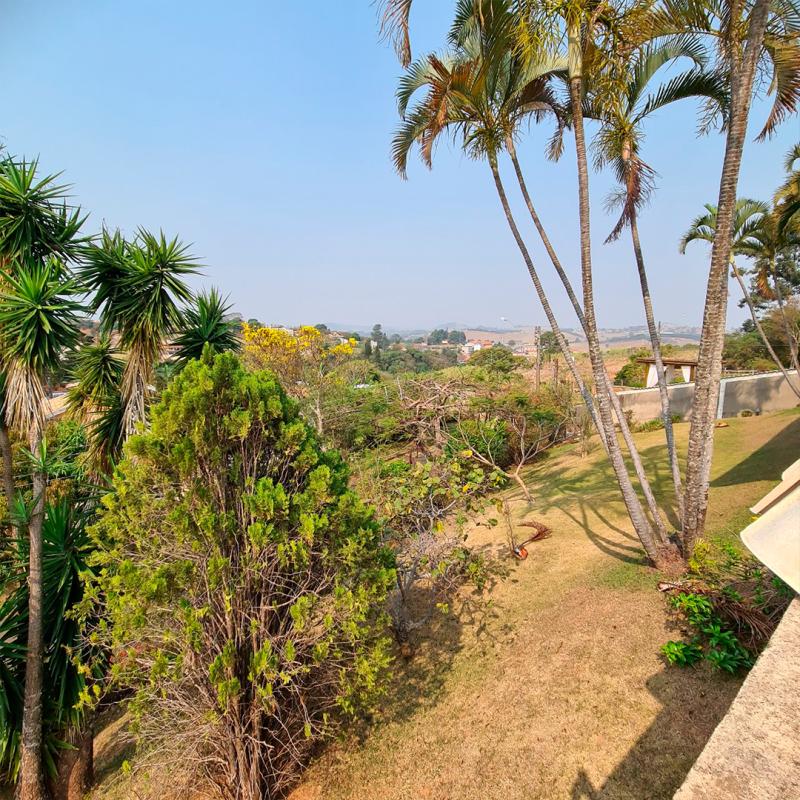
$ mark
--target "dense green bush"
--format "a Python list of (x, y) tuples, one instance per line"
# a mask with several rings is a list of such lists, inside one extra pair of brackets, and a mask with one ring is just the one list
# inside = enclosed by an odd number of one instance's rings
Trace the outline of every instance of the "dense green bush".
[(492, 373), (502, 374), (507, 376), (524, 366), (526, 362), (523, 357), (515, 356), (509, 348), (499, 345), (494, 346), (476, 351), (469, 359), (470, 366), (483, 368)]
[(376, 697), (389, 659), (383, 608), (386, 594), (395, 577), (393, 554), (381, 545), (381, 534), (369, 511), (347, 487), (348, 472), (338, 453), (323, 450), (270, 372), (247, 373), (234, 355), (226, 354), (189, 363), (167, 388), (152, 415), (152, 430), (129, 441), (94, 534), (101, 549), (94, 597), (103, 599), (109, 622), (104, 632), (114, 652), (114, 683), (134, 690), (137, 732), (160, 759), (179, 764), (184, 778), (210, 777), (225, 797), (274, 797), (293, 780), (318, 741), (332, 731), (343, 715), (352, 714)]

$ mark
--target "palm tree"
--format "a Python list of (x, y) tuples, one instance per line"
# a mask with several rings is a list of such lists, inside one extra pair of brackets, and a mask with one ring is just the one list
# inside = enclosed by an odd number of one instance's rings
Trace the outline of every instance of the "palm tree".
[(776, 193), (774, 201), (778, 218), (777, 226), (778, 234), (782, 235), (789, 228), (800, 228), (800, 143), (794, 145), (787, 155), (785, 161), (785, 170), (788, 176)]
[[(404, 120), (394, 138), (392, 146), (395, 166), (401, 175), (405, 175), (408, 154), (415, 143), (419, 145), (423, 161), (430, 166), (434, 144), (443, 131), (449, 131), (461, 137), (465, 151), (473, 158), (485, 158), (489, 164), (496, 189), (510, 229), (520, 250), (546, 315), (589, 410), (596, 420), (594, 405), (579, 373), (553, 313), (527, 248), (516, 225), (499, 171), (497, 157), (504, 147), (507, 133), (502, 116), (497, 113), (497, 89), (508, 85), (503, 62), (487, 63), (478, 57), (441, 59), (431, 55), (411, 65), (398, 90), (399, 107)], [(635, 528), (649, 557), (654, 561), (659, 561), (659, 546), (628, 475), (616, 436), (607, 393), (603, 391), (605, 382), (597, 381), (602, 421), (598, 428), (609, 452), (613, 468)], [(427, 95), (408, 110), (409, 100), (416, 91), (424, 86)], [(552, 70), (548, 62), (537, 76), (534, 70), (528, 73), (530, 82), (538, 80)]]
[(215, 287), (208, 292), (201, 292), (196, 296), (194, 304), (185, 309), (182, 327), (172, 343), (178, 347), (175, 358), (179, 365), (183, 366), (191, 360), (200, 358), (207, 345), (213, 355), (227, 351), (239, 351), (241, 347), (239, 336), (239, 324), (237, 320), (227, 318), (231, 307), (226, 298), (222, 297)]
[(150, 385), (166, 339), (178, 330), (182, 323), (180, 304), (190, 301), (191, 293), (183, 278), (196, 272), (196, 261), (188, 252), (188, 248), (176, 238), (168, 240), (162, 232), (156, 235), (140, 228), (133, 241), (126, 241), (119, 232), (103, 232), (100, 242), (89, 247), (80, 276), (86, 287), (95, 293), (91, 308), (101, 312), (102, 330), (107, 334), (118, 332), (120, 348), (127, 354), (121, 385), (124, 428), (126, 435), (133, 432), (137, 424), (144, 421)]
[[(86, 240), (79, 234), (86, 217), (78, 207), (71, 207), (67, 202), (70, 186), (58, 183), (58, 174), (38, 177), (38, 162), (5, 158), (0, 161), (0, 270), (13, 271), (15, 263), (28, 260), (40, 260), (54, 255), (67, 263), (74, 262), (79, 255)], [(7, 418), (4, 409), (5, 365), (0, 357), (0, 454), (2, 458), (3, 488), (8, 510), (12, 508), (14, 501), (14, 472)]]
[[(754, 303), (735, 260), (737, 254), (755, 258), (762, 257), (762, 262), (773, 263), (777, 252), (774, 220), (769, 205), (763, 202), (740, 197), (736, 205), (730, 259), (731, 270), (741, 289), (755, 327), (771, 357), (783, 375), (792, 391), (800, 398), (800, 387), (793, 384), (787, 371), (768, 338), (759, 319)], [(718, 210), (713, 204), (705, 204), (706, 212), (695, 218), (681, 240), (679, 249), (683, 255), (689, 242), (700, 240), (713, 243), (719, 221)], [(767, 278), (764, 274), (767, 270), (760, 270), (762, 291), (768, 290)], [(792, 350), (790, 338), (789, 345)]]
[[(648, 279), (638, 229), (638, 212), (648, 201), (654, 188), (654, 171), (641, 157), (641, 147), (644, 137), (644, 125), (650, 116), (671, 103), (688, 98), (704, 98), (712, 104), (713, 111), (723, 114), (728, 102), (723, 75), (704, 72), (705, 53), (695, 40), (676, 38), (662, 42), (649, 44), (637, 52), (631, 61), (629, 72), (618, 102), (610, 109), (604, 110), (605, 102), (591, 97), (586, 105), (588, 114), (600, 120), (601, 126), (594, 143), (596, 169), (611, 166), (621, 187), (612, 204), (620, 204), (622, 209), (619, 219), (606, 242), (616, 240), (627, 226), (630, 231), (650, 340), (655, 361), (669, 461), (680, 517), (683, 515), (682, 484), (673, 431), (669, 397), (659, 335), (655, 320)], [(692, 60), (695, 67), (678, 75), (654, 90), (649, 87), (660, 71), (675, 61), (684, 58)]]
[(63, 354), (73, 348), (79, 338), (78, 313), (83, 309), (73, 298), (77, 289), (62, 262), (49, 258), (43, 262), (34, 261), (14, 264), (14, 274), (6, 274), (0, 300), (0, 348), (7, 371), (6, 412), (12, 425), (27, 433), (31, 453), (32, 475), (32, 506), (28, 515), (29, 561), (28, 575), (29, 595), (24, 700), (18, 797), (22, 800), (40, 800), (45, 796), (42, 776), (43, 630), (42, 531), (45, 502), (46, 479), (45, 450), (43, 446), (46, 404), (43, 384), (45, 373), (56, 365)]
[[(515, 139), (523, 123), (531, 119), (538, 120), (549, 111), (554, 111), (558, 124), (548, 147), (550, 158), (559, 158), (562, 150), (566, 111), (557, 102), (547, 83), (550, 78), (567, 79), (567, 59), (547, 56), (551, 68), (550, 73), (529, 75), (531, 62), (522, 58), (517, 47), (519, 19), (510, 0), (460, 0), (450, 35), (451, 46), (468, 50), (470, 56), (479, 57), (486, 63), (503, 63), (505, 79), (498, 94), (495, 114), (505, 134), (505, 146), (510, 156), (521, 191), (532, 220), (588, 340), (593, 336), (571, 283), (536, 211), (517, 156)], [(660, 539), (666, 544), (667, 532), (627, 420), (611, 384), (607, 371), (603, 365), (600, 375), (603, 382), (596, 390), (605, 395), (613, 410)], [(678, 504), (681, 498), (679, 472), (673, 471), (678, 480), (676, 492)], [(604, 436), (613, 435), (613, 423)]]
[(775, 98), (770, 114), (758, 138), (768, 137), (786, 117), (795, 112), (800, 97), (800, 12), (796, 0), (757, 0), (709, 2), (702, 3), (672, 2), (659, 4), (649, 16), (650, 24), (640, 25), (647, 35), (662, 34), (692, 35), (709, 43), (716, 53), (720, 70), (725, 71), (730, 89), (730, 106), (725, 128), (726, 142), (717, 203), (717, 223), (713, 239), (691, 416), (684, 497), (683, 542), (684, 553), (691, 554), (696, 540), (703, 532), (707, 507), (714, 432), (721, 374), (727, 310), (727, 277), (732, 249), (732, 233), (737, 207), (737, 187), (752, 98), (761, 78), (766, 80)]

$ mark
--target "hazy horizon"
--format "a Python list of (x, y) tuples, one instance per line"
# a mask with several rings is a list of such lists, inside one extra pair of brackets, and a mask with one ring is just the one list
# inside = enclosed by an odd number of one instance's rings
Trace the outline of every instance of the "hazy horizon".
[[(389, 328), (433, 329), (445, 319), (463, 319), (482, 326), (546, 324), (496, 198), (487, 167), (441, 145), (430, 173), (414, 158), (405, 183), (394, 174), (389, 157), (391, 135), (398, 121), (393, 95), (401, 70), (389, 45), (379, 40), (375, 5), (370, 2), (281, 4), (247, 0), (225, 9), (211, 2), (113, 4), (88, 0), (77, 6), (33, 0), (8, 7), (0, 39), (0, 66), (6, 101), (0, 136), (11, 154), (40, 157), (44, 171), (63, 171), (78, 201), (91, 213), (88, 229), (97, 232), (103, 223), (131, 233), (140, 225), (182, 237), (207, 267), (195, 285), (218, 285), (245, 318), (313, 324), (328, 319), (371, 319)], [(648, 127), (643, 155), (660, 174), (654, 202), (641, 216), (640, 228), (657, 318), (678, 325), (700, 325), (708, 266), (708, 247), (697, 242), (681, 257), (677, 240), (706, 202), (716, 202), (724, 142), (719, 133), (695, 140), (696, 108), (689, 102), (662, 111)], [(551, 128), (542, 125), (520, 143), (520, 157), (542, 217), (573, 279), (578, 283), (578, 217), (571, 140), (559, 165), (541, 156)], [(595, 287), (599, 326), (606, 328), (641, 324), (643, 312), (628, 238), (603, 246), (614, 219), (603, 211), (611, 176), (592, 174)], [(768, 143), (753, 142), (767, 109), (760, 100), (755, 105), (740, 181), (740, 195), (768, 199), (782, 178), (782, 158), (799, 133), (794, 117)], [(534, 234), (506, 163), (503, 167), (511, 197), (562, 326), (573, 329), (578, 324)], [(452, 10), (451, 3), (418, 3), (412, 17), (415, 54), (442, 49)], [(736, 327), (745, 317), (733, 285), (728, 327)], [(39, 44), (33, 57), (29, 38), (18, 33), (34, 30)]]

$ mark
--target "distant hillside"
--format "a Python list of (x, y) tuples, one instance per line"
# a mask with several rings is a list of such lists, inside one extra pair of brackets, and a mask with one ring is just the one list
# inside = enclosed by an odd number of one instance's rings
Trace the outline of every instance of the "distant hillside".
[[(649, 336), (645, 326), (631, 326), (624, 328), (599, 329), (599, 333), (602, 346), (610, 348), (649, 347)], [(465, 329), (467, 339), (489, 340), (506, 344), (524, 344), (533, 343), (536, 331), (532, 325), (512, 330), (507, 329), (501, 330), (478, 327)], [(700, 329), (692, 327), (666, 324), (661, 327), (662, 342), (677, 345), (690, 345), (699, 343)], [(582, 331), (571, 329), (563, 329), (564, 334), (576, 351), (586, 348), (586, 340)], [(543, 325), (542, 330), (548, 330)]]

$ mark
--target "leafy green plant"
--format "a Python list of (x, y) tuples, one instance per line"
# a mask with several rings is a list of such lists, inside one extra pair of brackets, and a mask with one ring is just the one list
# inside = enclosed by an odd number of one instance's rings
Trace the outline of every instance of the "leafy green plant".
[(714, 604), (711, 597), (694, 592), (681, 592), (669, 598), (671, 605), (685, 617), (690, 627), (696, 632), (690, 643), (673, 641), (667, 642), (662, 648), (662, 652), (670, 663), (680, 666), (688, 666), (704, 658), (716, 669), (732, 673), (751, 666), (753, 662), (753, 655), (739, 640), (736, 634), (715, 612)]
[(701, 647), (692, 642), (670, 641), (663, 645), (661, 650), (664, 655), (671, 664), (679, 666), (690, 666), (700, 661), (703, 657), (703, 651)]
[(380, 693), (389, 659), (384, 602), (395, 575), (393, 554), (383, 546), (380, 528), (369, 510), (348, 487), (348, 471), (337, 451), (324, 450), (270, 371), (247, 372), (234, 354), (224, 353), (212, 358), (207, 348), (203, 359), (190, 361), (167, 387), (153, 413), (149, 432), (129, 439), (93, 535), (99, 548), (91, 597), (105, 609), (109, 623), (96, 632), (114, 650), (113, 685), (131, 689), (138, 734), (155, 758), (179, 765), (188, 782), (204, 775), (227, 796), (241, 796), (245, 779), (247, 797), (279, 796), (308, 759), (315, 745)]
[[(59, 752), (65, 748), (68, 728), (81, 725), (84, 713), (80, 700), (91, 689), (93, 674), (82, 667), (78, 658), (85, 648), (81, 624), (70, 612), (83, 598), (82, 576), (94, 547), (86, 529), (92, 518), (92, 503), (71, 494), (46, 505), (42, 529), (43, 553), (44, 701), (44, 766), (51, 777), (55, 775)], [(5, 598), (0, 605), (0, 778), (10, 781), (16, 780), (19, 767), (23, 704), (29, 592), (25, 578), (28, 555), (27, 537), (22, 537), (10, 543), (5, 552), (0, 595)], [(95, 677), (103, 670), (102, 658), (93, 659)], [(20, 504), (17, 513), (26, 515), (25, 507)]]
[[(636, 426), (636, 432), (648, 432), (664, 429), (664, 421), (661, 417), (644, 422)], [(673, 423), (680, 422), (682, 419), (681, 415), (677, 414), (671, 415), (671, 420)]]

